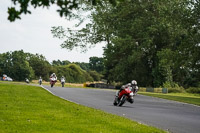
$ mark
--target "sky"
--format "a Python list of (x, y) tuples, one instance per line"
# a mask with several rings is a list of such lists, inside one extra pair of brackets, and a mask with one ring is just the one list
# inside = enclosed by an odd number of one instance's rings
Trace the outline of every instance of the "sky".
[(61, 26), (66, 27), (73, 28), (74, 22), (69, 21), (63, 17), (60, 17), (58, 12), (56, 12), (57, 6), (50, 7), (49, 9), (44, 8), (40, 8), (32, 9), (31, 14), (23, 15), (21, 16), (21, 20), (16, 20), (15, 22), (11, 22), (7, 20), (8, 15), (7, 10), (8, 7), (12, 6), (11, 0), (3, 0), (0, 4), (0, 53), (3, 53), (11, 51), (20, 50), (34, 54), (38, 53), (39, 54), (44, 56), (50, 63), (54, 60), (67, 60), (71, 62), (89, 62), (89, 58), (95, 56), (99, 57), (103, 57), (103, 50), (104, 44), (98, 44), (93, 48), (89, 49), (86, 53), (81, 53), (81, 49), (77, 50), (70, 51), (66, 49), (61, 49), (60, 44), (65, 40), (59, 40), (58, 38), (54, 38), (51, 32), (51, 26)]

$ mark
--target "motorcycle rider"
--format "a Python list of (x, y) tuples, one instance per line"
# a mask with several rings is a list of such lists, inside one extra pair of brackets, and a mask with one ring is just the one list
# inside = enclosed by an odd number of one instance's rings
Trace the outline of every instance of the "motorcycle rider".
[(42, 83), (42, 79), (40, 75), (39, 80), (40, 81), (38, 81), (41, 86)]
[(50, 84), (52, 88), (57, 81), (57, 77), (55, 73), (52, 73), (50, 77)]
[(125, 84), (127, 85), (122, 85), (122, 86), (118, 92), (116, 94), (117, 97), (119, 97), (120, 92), (124, 89), (128, 88), (134, 92), (132, 93), (135, 93), (136, 94), (138, 90), (137, 81), (136, 80), (132, 80), (131, 83)]
[(60, 81), (62, 85), (63, 88), (64, 86), (65, 80), (64, 76), (62, 76)]
[(50, 77), (50, 81), (52, 78), (56, 78), (54, 79), (57, 80), (57, 77), (55, 73), (52, 73)]
[(132, 95), (126, 100), (129, 101), (131, 103), (133, 103), (134, 102), (133, 97), (133, 90), (131, 84), (132, 83), (127, 83), (129, 84), (123, 85), (122, 86), (118, 92), (116, 92), (116, 96), (114, 102), (112, 103), (116, 106), (119, 104), (120, 107), (124, 102), (121, 104), (120, 105), (120, 100), (123, 94), (121, 96), (121, 92), (125, 89), (126, 89), (128, 90), (124, 93), (129, 92), (131, 94), (130, 92), (132, 92)]
[(25, 78), (25, 82), (29, 84), (29, 79), (27, 78)]
[(131, 86), (134, 94), (135, 93), (136, 94), (139, 89), (137, 85), (137, 81), (136, 80), (132, 80), (131, 82)]
[(62, 76), (60, 81), (63, 82), (65, 82), (65, 78), (66, 77)]
[(132, 89), (131, 83), (127, 83), (129, 84), (126, 84), (126, 88)]

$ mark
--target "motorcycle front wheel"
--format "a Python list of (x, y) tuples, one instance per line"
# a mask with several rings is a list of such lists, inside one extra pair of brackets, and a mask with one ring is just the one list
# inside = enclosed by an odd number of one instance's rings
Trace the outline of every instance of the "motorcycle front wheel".
[(120, 100), (118, 106), (122, 106), (125, 102), (126, 100), (126, 95), (123, 95)]
[(133, 102), (134, 104), (134, 99), (129, 99), (128, 101), (132, 104)]
[(51, 87), (53, 87), (53, 84), (51, 84)]

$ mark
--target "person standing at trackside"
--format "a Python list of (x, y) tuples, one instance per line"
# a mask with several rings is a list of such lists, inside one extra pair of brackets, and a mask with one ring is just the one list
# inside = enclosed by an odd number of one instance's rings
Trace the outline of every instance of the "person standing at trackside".
[(136, 80), (132, 80), (131, 82), (131, 86), (134, 94), (136, 95), (138, 90), (139, 90), (138, 86), (137, 85), (137, 81)]
[(42, 79), (40, 75), (39, 79), (40, 80), (38, 81), (40, 86), (42, 83)]

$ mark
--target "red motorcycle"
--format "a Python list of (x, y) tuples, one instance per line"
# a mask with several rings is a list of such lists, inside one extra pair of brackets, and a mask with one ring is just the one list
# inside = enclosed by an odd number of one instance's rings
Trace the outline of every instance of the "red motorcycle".
[(51, 77), (50, 79), (50, 83), (51, 87), (53, 87), (57, 81), (58, 80), (54, 77)]
[(124, 89), (119, 93), (119, 96), (116, 95), (115, 99), (113, 103), (115, 106), (121, 106), (127, 101), (131, 103), (131, 105), (134, 101), (133, 97), (134, 95), (133, 91), (131, 90), (133, 89), (131, 89), (128, 87)]

